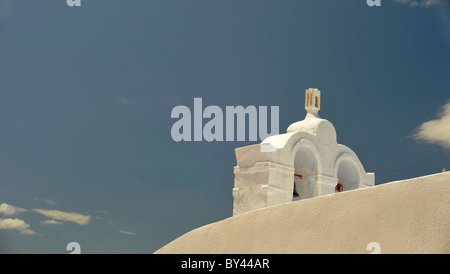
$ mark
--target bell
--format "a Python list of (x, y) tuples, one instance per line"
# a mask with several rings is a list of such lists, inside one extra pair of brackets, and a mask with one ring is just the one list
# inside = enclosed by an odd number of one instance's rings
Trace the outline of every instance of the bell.
[(299, 195), (296, 189), (295, 182), (294, 184), (293, 197), (299, 197)]
[(335, 188), (336, 191), (338, 192), (342, 192), (343, 190), (343, 186), (339, 183), (338, 183)]

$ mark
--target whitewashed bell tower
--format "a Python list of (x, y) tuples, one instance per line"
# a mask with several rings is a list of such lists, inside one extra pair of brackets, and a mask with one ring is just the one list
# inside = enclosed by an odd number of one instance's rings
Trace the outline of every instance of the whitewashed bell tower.
[[(295, 122), (289, 126), (286, 133), (272, 136), (265, 139), (262, 143), (235, 149), (237, 164), (234, 169), (235, 177), (235, 184), (233, 190), (234, 203), (233, 208), (233, 215), (236, 215), (261, 208), (308, 198), (361, 188), (373, 186), (375, 179), (374, 173), (367, 173), (355, 153), (348, 147), (337, 143), (336, 131), (332, 123), (325, 119), (320, 118), (318, 114), (321, 104), (321, 92), (314, 88), (310, 88), (305, 91), (305, 108), (307, 112), (305, 119)], [(263, 149), (268, 146), (274, 149), (269, 150)]]

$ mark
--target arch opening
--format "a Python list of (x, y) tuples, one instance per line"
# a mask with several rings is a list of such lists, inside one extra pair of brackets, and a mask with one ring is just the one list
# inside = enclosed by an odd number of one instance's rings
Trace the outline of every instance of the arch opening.
[(294, 161), (294, 166), (295, 172), (294, 176), (293, 197), (293, 201), (309, 198), (316, 196), (318, 176), (317, 177), (318, 169), (318, 162), (316, 156), (312, 150), (307, 147), (301, 147), (296, 151)]
[(355, 166), (351, 161), (347, 160), (344, 160), (340, 162), (337, 172), (338, 184), (342, 185), (342, 191), (346, 191), (350, 190), (357, 189), (359, 185), (359, 174)]

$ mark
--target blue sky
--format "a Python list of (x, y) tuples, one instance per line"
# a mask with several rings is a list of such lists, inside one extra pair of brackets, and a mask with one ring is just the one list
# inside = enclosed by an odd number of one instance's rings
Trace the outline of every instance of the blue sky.
[(152, 253), (170, 241), (194, 228), (230, 217), (232, 213), (233, 168), (236, 164), (234, 149), (255, 142), (173, 142), (170, 133), (174, 121), (169, 115), (176, 105), (186, 105), (193, 110), (194, 97), (202, 97), (204, 106), (280, 106), (280, 133), (292, 123), (304, 118), (304, 90), (314, 86), (322, 91), (321, 117), (331, 121), (336, 128), (339, 142), (354, 149), (367, 171), (376, 173), (376, 184), (440, 172), (444, 167), (450, 170), (450, 109), (446, 103), (450, 100), (450, 7), (442, 0), (381, 0), (382, 7), (368, 7), (366, 1), (260, 0), (152, 0), (146, 1), (82, 0), (82, 7), (68, 7), (64, 1), (0, 0), (0, 253), (68, 253), (65, 246), (72, 241), (80, 243), (82, 253)]

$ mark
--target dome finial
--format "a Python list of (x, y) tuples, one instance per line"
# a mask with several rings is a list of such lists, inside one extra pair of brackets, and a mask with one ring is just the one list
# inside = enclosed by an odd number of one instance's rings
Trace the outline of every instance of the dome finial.
[(305, 91), (305, 110), (307, 110), (307, 115), (310, 114), (314, 115), (315, 117), (319, 117), (318, 112), (320, 109), (321, 98), (320, 97), (320, 90), (319, 90), (315, 88), (310, 88)]

